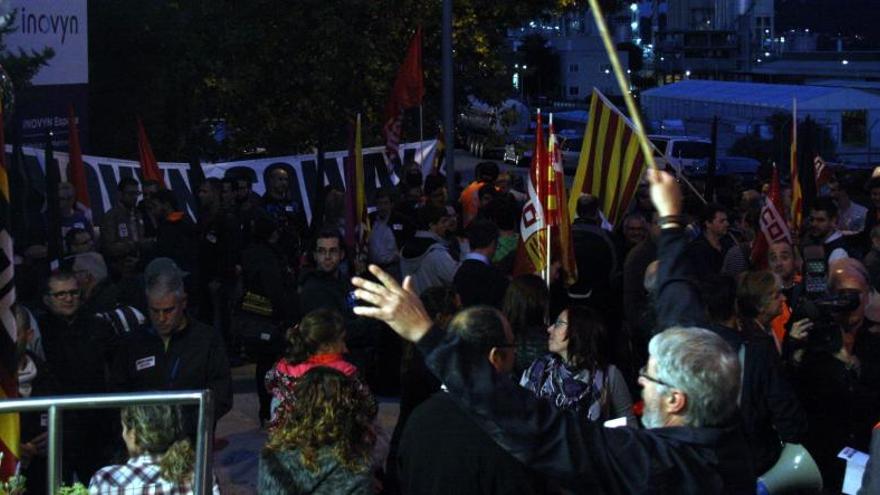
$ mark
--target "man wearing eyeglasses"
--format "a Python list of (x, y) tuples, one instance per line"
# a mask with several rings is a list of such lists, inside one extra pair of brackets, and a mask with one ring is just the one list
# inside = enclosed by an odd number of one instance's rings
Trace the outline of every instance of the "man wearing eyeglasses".
[(404, 338), (417, 343), (427, 363), (457, 401), (495, 442), (526, 465), (559, 481), (567, 488), (579, 492), (613, 493), (754, 494), (756, 482), (752, 459), (735, 416), (740, 385), (740, 365), (737, 356), (718, 334), (700, 328), (677, 326), (694, 324), (701, 309), (695, 290), (675, 290), (675, 286), (692, 284), (686, 259), (680, 190), (670, 174), (650, 171), (651, 195), (661, 217), (662, 232), (657, 244), (661, 260), (658, 276), (661, 286), (659, 320), (667, 330), (653, 337), (649, 345), (649, 360), (639, 379), (645, 403), (643, 423), (647, 429), (605, 428), (538, 399), (484, 365), (465, 368), (462, 338), (435, 330), (407, 280), (402, 287), (375, 267), (369, 268), (381, 283), (354, 278), (355, 295), (370, 306), (357, 306), (354, 313), (383, 320)]
[(340, 275), (340, 266), (345, 258), (345, 249), (342, 237), (337, 229), (328, 229), (320, 232), (315, 240), (312, 252), (312, 256), (314, 260), (314, 269), (305, 271), (299, 279), (299, 291), (301, 316), (313, 310), (323, 308), (333, 309), (344, 315), (351, 316), (351, 310), (347, 299), (351, 288), (349, 281)]
[[(42, 311), (36, 312), (45, 351), (47, 368), (56, 381), (59, 395), (106, 393), (107, 389), (106, 367), (110, 362), (116, 346), (115, 336), (109, 324), (92, 314), (82, 311), (82, 294), (75, 275), (69, 271), (50, 275), (44, 290)], [(64, 452), (65, 472), (68, 465), (80, 480), (87, 479), (99, 468), (110, 460), (107, 456), (108, 445), (103, 445), (103, 439), (112, 437), (106, 434), (105, 426), (108, 422), (108, 411), (94, 410), (65, 413), (64, 438)]]

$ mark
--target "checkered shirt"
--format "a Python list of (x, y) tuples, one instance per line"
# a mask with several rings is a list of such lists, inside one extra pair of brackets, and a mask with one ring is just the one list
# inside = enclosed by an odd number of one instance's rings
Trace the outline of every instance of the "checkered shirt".
[[(173, 483), (161, 477), (158, 460), (147, 453), (128, 460), (127, 464), (106, 466), (95, 473), (90, 482), (89, 491), (90, 495), (119, 495), (132, 494), (155, 495), (193, 495), (192, 487), (189, 483), (183, 484)], [(220, 491), (215, 478), (213, 486), (213, 495), (219, 495)]]

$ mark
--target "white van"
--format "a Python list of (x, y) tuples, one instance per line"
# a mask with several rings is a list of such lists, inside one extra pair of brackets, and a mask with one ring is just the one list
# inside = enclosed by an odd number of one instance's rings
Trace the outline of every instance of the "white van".
[(655, 148), (655, 160), (659, 168), (672, 172), (685, 174), (691, 176), (705, 175), (712, 151), (712, 144), (709, 139), (697, 137), (661, 135), (648, 135), (649, 139)]

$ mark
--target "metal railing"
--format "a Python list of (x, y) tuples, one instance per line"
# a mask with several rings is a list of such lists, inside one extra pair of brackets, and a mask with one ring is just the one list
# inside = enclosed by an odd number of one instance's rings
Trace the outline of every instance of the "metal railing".
[(213, 400), (210, 390), (202, 391), (156, 392), (60, 396), (43, 397), (0, 401), (0, 413), (24, 412), (48, 410), (48, 451), (47, 456), (48, 474), (47, 479), (48, 493), (57, 493), (61, 484), (62, 442), (62, 411), (68, 410), (119, 408), (136, 405), (166, 404), (199, 405), (196, 447), (193, 493), (205, 495), (212, 492), (212, 478), (207, 477), (211, 470), (211, 455), (214, 425), (213, 418)]

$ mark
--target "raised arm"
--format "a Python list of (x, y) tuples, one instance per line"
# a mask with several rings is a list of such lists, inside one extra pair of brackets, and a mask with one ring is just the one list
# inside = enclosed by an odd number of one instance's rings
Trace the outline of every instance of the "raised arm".
[(657, 274), (658, 292), (657, 308), (658, 328), (663, 329), (673, 326), (697, 326), (705, 324), (706, 318), (694, 280), (693, 265), (686, 255), (687, 239), (684, 231), (685, 223), (682, 213), (682, 195), (678, 185), (670, 174), (660, 171), (648, 170), (651, 197), (660, 217), (661, 233), (658, 244), (659, 265)]

